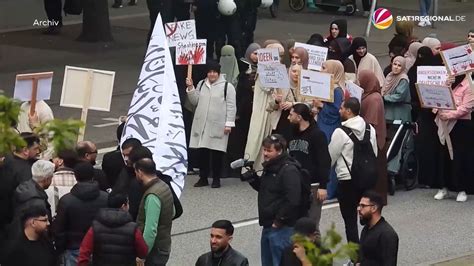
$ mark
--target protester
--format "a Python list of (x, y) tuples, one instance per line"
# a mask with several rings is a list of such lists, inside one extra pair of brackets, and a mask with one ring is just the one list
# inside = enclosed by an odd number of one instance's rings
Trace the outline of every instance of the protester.
[(162, 19), (163, 23), (166, 23), (174, 21), (172, 17), (172, 0), (160, 0), (158, 1), (146, 1), (149, 12), (150, 24), (150, 28), (148, 34), (148, 39), (147, 43), (149, 43), (156, 21), (158, 17), (158, 14), (161, 14)]
[(52, 187), (63, 186), (70, 187), (74, 186), (77, 182), (74, 173), (73, 169), (78, 161), (77, 154), (74, 150), (66, 149), (59, 152), (57, 157), (52, 160), (55, 165), (56, 169), (53, 176)]
[(194, 13), (196, 25), (196, 34), (198, 39), (206, 39), (207, 41), (206, 54), (209, 59), (213, 59), (215, 50), (214, 48), (218, 36), (217, 34), (218, 18), (220, 15), (218, 10), (216, 0), (201, 0), (193, 2), (194, 8)]
[(319, 223), (321, 218), (322, 204), (327, 197), (327, 192), (326, 188), (329, 178), (331, 159), (327, 148), (328, 144), (327, 140), (323, 132), (317, 126), (311, 113), (309, 106), (303, 103), (298, 103), (292, 107), (288, 119), (293, 126), (293, 133), (288, 142), (288, 149), (289, 155), (297, 160), (303, 168), (309, 171), (311, 177), (312, 193), (313, 194), (311, 206), (309, 212), (309, 217), (315, 221), (317, 233), (319, 234)]
[(349, 80), (355, 83), (356, 79), (356, 68), (352, 60), (348, 58), (351, 53), (351, 45), (350, 41), (346, 38), (336, 38), (329, 43), (328, 50), (328, 55), (327, 59), (337, 60), (343, 63), (346, 80)]
[(301, 47), (296, 47), (290, 57), (291, 61), (291, 65), (293, 65), (297, 64), (301, 65), (303, 69), (308, 69), (309, 60), (309, 56), (307, 51), (306, 49)]
[(343, 19), (339, 19), (330, 23), (329, 31), (329, 35), (324, 39), (326, 46), (334, 39), (341, 37), (346, 38), (351, 42), (352, 42), (352, 36), (348, 34), (347, 24), (347, 20)]
[(289, 71), (289, 75), (290, 87), (291, 89), (294, 93), (296, 102), (302, 102), (307, 103), (311, 105), (312, 103), (312, 98), (302, 95), (301, 96), (301, 91), (299, 85), (300, 74), (303, 67), (299, 64), (295, 64), (290, 66)]
[(471, 44), (474, 43), (474, 29), (470, 29), (472, 30), (469, 30), (467, 37), (468, 44), (469, 43)]
[[(338, 191), (337, 195), (341, 212), (345, 225), (346, 237), (348, 242), (359, 243), (359, 239), (357, 223), (357, 205), (363, 192), (356, 184), (352, 178), (350, 170), (353, 164), (354, 144), (349, 135), (341, 128), (337, 128), (333, 134), (329, 146), (329, 150), (331, 157), (331, 164), (336, 166), (336, 170), (338, 181), (337, 187)], [(376, 157), (377, 155), (377, 148), (376, 133), (374, 128), (366, 123), (363, 118), (359, 116), (360, 108), (359, 100), (352, 97), (343, 102), (340, 109), (340, 113), (342, 121), (342, 125), (350, 130), (359, 141), (367, 137), (365, 134), (370, 134), (370, 143)]]
[(52, 242), (47, 237), (48, 227), (50, 223), (48, 211), (44, 205), (31, 205), (29, 208), (25, 209), (20, 218), (21, 228), (22, 226), (21, 234), (15, 239), (11, 240), (6, 247), (5, 255), (5, 261), (2, 262), (2, 266), (16, 266), (20, 265), (25, 266), (53, 266), (57, 265), (54, 248)]
[(294, 39), (287, 39), (285, 42), (285, 56), (283, 60), (283, 63), (287, 68), (291, 66), (291, 57), (293, 54), (294, 53), (296, 40)]
[(213, 182), (211, 188), (220, 188), (220, 179), (222, 172), (222, 158), (227, 149), (228, 137), (233, 127), (235, 127), (236, 102), (235, 89), (233, 85), (227, 82), (221, 74), (221, 66), (217, 63), (212, 61), (208, 63), (208, 71), (207, 78), (199, 82), (195, 89), (192, 79), (186, 78), (187, 91), (190, 102), (196, 107), (192, 128), (191, 138), (189, 147), (200, 151), (200, 178), (195, 187), (207, 186), (209, 177), (212, 171)]
[(414, 28), (414, 22), (410, 21), (397, 21), (395, 24), (395, 29), (396, 33), (388, 45), (390, 58), (393, 58), (399, 55), (404, 55), (408, 49), (409, 45), (417, 38), (413, 36)]
[(137, 179), (143, 186), (144, 193), (140, 204), (137, 222), (139, 229), (143, 232), (143, 236), (148, 248), (148, 254), (145, 261), (145, 266), (161, 266), (166, 265), (170, 255), (171, 247), (171, 231), (173, 215), (173, 196), (168, 185), (157, 177), (156, 172), (156, 166), (152, 159), (145, 158), (134, 163), (135, 172)]
[(359, 256), (360, 265), (378, 265), (397, 266), (397, 259), (399, 239), (397, 234), (390, 224), (381, 216), (383, 205), (383, 198), (375, 192), (371, 191), (367, 191), (362, 196), (358, 205), (358, 211), (360, 222), (364, 227), (361, 233)]
[(435, 56), (439, 54), (441, 50), (441, 43), (437, 38), (427, 37), (422, 41), (422, 45), (425, 46), (429, 47), (432, 51), (433, 55), (435, 55)]
[[(345, 79), (344, 69), (342, 63), (336, 60), (328, 60), (323, 63), (321, 72), (332, 74), (334, 83), (334, 102), (322, 102), (318, 100), (313, 100), (313, 106), (318, 108), (319, 112), (317, 116), (317, 125), (325, 135), (328, 142), (329, 142), (333, 133), (336, 128), (340, 127), (341, 123), (341, 119), (339, 112), (340, 107), (344, 99)], [(329, 182), (327, 186), (328, 194), (328, 199), (332, 199), (336, 197), (337, 189), (337, 181), (336, 172), (332, 169)]]
[[(468, 199), (466, 193), (468, 180), (472, 171), (471, 160), (474, 143), (471, 137), (473, 132), (473, 126), (471, 122), (471, 113), (474, 107), (474, 96), (466, 75), (460, 75), (453, 78), (451, 76), (451, 82), (454, 81), (451, 86), (453, 93), (454, 101), (456, 104), (456, 110), (437, 110), (437, 115), (435, 121), (438, 127), (438, 134), (441, 145), (438, 153), (440, 157), (438, 168), (439, 170), (437, 178), (440, 185), (440, 189), (434, 197), (435, 199), (440, 200), (448, 197), (448, 189), (458, 193), (455, 201), (464, 202)], [(451, 145), (447, 142), (447, 138), (451, 139)], [(450, 156), (448, 150), (451, 150), (453, 156)]]
[(52, 222), (52, 217), (50, 205), (48, 201), (48, 196), (44, 191), (51, 185), (55, 167), (53, 163), (43, 160), (38, 160), (32, 165), (31, 170), (32, 179), (22, 182), (16, 189), (14, 195), (15, 217), (19, 218), (27, 209), (37, 205), (44, 206), (48, 212), (49, 221)]
[(34, 132), (34, 129), (45, 123), (54, 119), (54, 116), (52, 111), (48, 104), (44, 101), (37, 101), (35, 107), (35, 113), (32, 115), (30, 115), (30, 110), (31, 102), (26, 102), (22, 103), (21, 108), (18, 119), (18, 123), (17, 128), (20, 133), (27, 132)]
[[(217, 20), (217, 37), (215, 45), (217, 59), (219, 60), (221, 56), (221, 50), (226, 44), (231, 46), (235, 48), (235, 55), (239, 58), (243, 57), (242, 37), (242, 33), (241, 24), (238, 11), (230, 15), (228, 14), (223, 14), (219, 9), (219, 14)], [(237, 5), (237, 9), (241, 8)]]
[(419, 0), (420, 14), (420, 16), (424, 17), (422, 18), (418, 24), (419, 27), (422, 27), (431, 26), (431, 22), (430, 22), (428, 17), (431, 6), (432, 0)]
[(312, 34), (309, 39), (306, 43), (312, 45), (319, 46), (323, 47), (324, 45), (324, 37), (321, 35), (317, 33), (313, 34)]
[(235, 48), (229, 45), (226, 45), (222, 47), (221, 52), (220, 62), (219, 62), (222, 67), (221, 72), (224, 76), (226, 81), (233, 85), (235, 89), (236, 85), (237, 86), (239, 74), (239, 69), (235, 53)]
[(233, 238), (234, 228), (231, 222), (227, 220), (218, 220), (213, 223), (211, 227), (210, 238), (210, 242), (211, 252), (206, 253), (200, 256), (195, 264), (196, 266), (225, 265), (248, 266), (249, 264), (248, 259), (239, 252), (232, 248), (230, 244)]
[(137, 228), (137, 224), (133, 222), (132, 218), (128, 212), (128, 199), (126, 194), (116, 193), (108, 195), (107, 208), (100, 209), (98, 213), (84, 237), (81, 243), (77, 266), (88, 266), (92, 255), (94, 265), (109, 265), (124, 266), (135, 265), (136, 261), (141, 262), (146, 256), (148, 250), (141, 231)]
[(10, 154), (6, 155), (3, 161), (3, 168), (2, 184), (0, 188), (0, 206), (1, 210), (0, 214), (1, 228), (11, 223), (13, 216), (14, 209), (13, 208), (13, 197), (15, 190), (20, 183), (31, 180), (32, 176), (31, 169), (32, 165), (39, 155), (40, 153), (39, 139), (35, 134), (29, 133), (24, 133), (20, 134), (26, 145), (24, 146), (19, 146)]
[(286, 140), (280, 135), (270, 135), (263, 140), (262, 144), (264, 161), (263, 165), (264, 169), (261, 178), (255, 173), (249, 184), (258, 192), (258, 202), (259, 224), (263, 227), (261, 239), (261, 262), (263, 266), (279, 265), (283, 250), (292, 244), (290, 238), (293, 233), (293, 227), (300, 214), (299, 210), (301, 202), (301, 175), (298, 169), (299, 163), (287, 155), (286, 149), (287, 147)]
[(120, 173), (125, 166), (125, 163), (120, 150), (120, 143), (123, 130), (125, 123), (126, 122), (122, 122), (117, 129), (117, 137), (118, 145), (116, 150), (109, 152), (104, 154), (102, 161), (102, 169), (107, 178), (107, 182), (112, 189), (114, 187)]
[[(77, 143), (76, 147), (76, 151), (78, 155), (80, 161), (89, 162), (93, 166), (95, 166), (98, 152), (96, 145), (90, 141), (82, 141)], [(107, 178), (102, 170), (94, 168), (94, 180), (97, 181), (101, 190), (106, 191), (110, 188), (110, 186), (107, 181)]]
[(57, 214), (52, 226), (52, 230), (55, 237), (55, 243), (58, 254), (64, 253), (65, 266), (72, 266), (77, 265), (81, 242), (92, 222), (92, 221), (97, 214), (100, 208), (107, 207), (107, 200), (108, 194), (100, 190), (97, 182), (92, 181), (94, 172), (91, 164), (86, 162), (80, 162), (74, 168), (74, 174), (78, 183), (72, 187), (71, 192), (60, 198), (57, 210)]
[(43, 30), (43, 34), (50, 35), (55, 35), (60, 34), (61, 29), (63, 25), (62, 22), (62, 4), (60, 0), (44, 0), (44, 6), (48, 20), (48, 22), (53, 23), (55, 24), (53, 24), (48, 26), (48, 27), (44, 32)]
[(364, 89), (362, 96), (360, 115), (365, 121), (373, 126), (376, 132), (377, 146), (378, 149), (377, 162), (378, 177), (375, 189), (381, 196), (383, 200), (383, 204), (387, 206), (388, 175), (387, 177), (387, 161), (386, 152), (388, 148), (386, 144), (387, 129), (386, 126), (384, 104), (380, 89), (380, 85), (377, 78), (374, 73), (368, 70), (362, 70), (359, 75), (359, 84), (362, 89)]
[(416, 60), (418, 52), (418, 51), (423, 45), (419, 42), (415, 42), (411, 43), (405, 56), (406, 60), (406, 71), (408, 72), (414, 64)]
[(257, 20), (258, 7), (260, 6), (260, 1), (245, 0), (247, 1), (239, 1), (241, 6), (241, 7), (236, 11), (240, 13), (240, 20), (242, 32), (242, 48), (249, 47), (254, 41), (254, 32), (256, 28)]
[(367, 51), (367, 43), (365, 39), (361, 37), (356, 37), (353, 41), (351, 46), (351, 50), (352, 54), (349, 59), (353, 60), (356, 67), (356, 72), (357, 76), (360, 71), (365, 70), (369, 70), (375, 73), (381, 85), (384, 83), (384, 77), (382, 69), (376, 57)]
[(385, 116), (386, 120), (394, 120), (411, 121), (411, 100), (408, 77), (405, 73), (406, 63), (404, 57), (399, 56), (393, 59), (392, 70), (389, 75), (388, 75), (382, 88), (382, 94), (385, 104)]

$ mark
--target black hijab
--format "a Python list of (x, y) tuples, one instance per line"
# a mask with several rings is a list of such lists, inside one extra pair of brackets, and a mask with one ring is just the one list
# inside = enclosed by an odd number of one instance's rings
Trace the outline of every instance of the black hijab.
[(347, 38), (347, 20), (343, 19), (339, 19), (330, 23), (329, 30), (329, 37), (328, 35), (327, 40), (326, 44), (328, 44), (334, 39), (332, 35), (331, 34), (331, 28), (333, 24), (336, 24), (338, 26), (339, 32), (338, 36), (336, 38), (342, 37)]
[[(344, 62), (349, 56), (351, 52), (351, 44), (349, 40), (344, 37), (340, 37), (333, 40), (329, 43), (328, 59), (338, 60), (342, 63), (344, 64)], [(335, 50), (333, 51), (330, 50)]]
[(312, 34), (307, 42), (307, 44), (319, 46), (324, 46), (324, 39), (322, 35), (315, 33), (316, 34)]
[(360, 47), (366, 47), (367, 49), (367, 43), (365, 39), (361, 37), (357, 37), (353, 39), (350, 51), (352, 54), (357, 67), (358, 67), (361, 60), (367, 53), (363, 56), (359, 56), (356, 50)]

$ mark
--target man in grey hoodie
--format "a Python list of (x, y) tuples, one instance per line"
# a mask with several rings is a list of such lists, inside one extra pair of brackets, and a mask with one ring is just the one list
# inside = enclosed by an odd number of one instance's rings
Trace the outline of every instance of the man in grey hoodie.
[[(331, 166), (336, 165), (336, 173), (338, 180), (338, 199), (340, 206), (340, 210), (344, 220), (347, 240), (349, 242), (359, 243), (357, 219), (358, 213), (357, 208), (363, 191), (357, 187), (356, 183), (352, 180), (349, 168), (352, 168), (353, 163), (354, 143), (346, 132), (341, 128), (337, 128), (332, 135), (329, 145), (329, 151), (331, 158)], [(360, 108), (360, 104), (357, 98), (351, 97), (343, 102), (339, 111), (342, 121), (342, 126), (350, 129), (357, 139), (362, 140), (366, 133), (366, 123), (363, 118), (359, 116)], [(374, 152), (377, 157), (376, 131), (370, 124), (370, 143)]]

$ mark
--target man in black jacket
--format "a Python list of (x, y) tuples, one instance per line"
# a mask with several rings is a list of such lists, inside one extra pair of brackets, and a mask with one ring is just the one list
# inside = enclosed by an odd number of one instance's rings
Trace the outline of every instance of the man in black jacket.
[(107, 202), (108, 194), (100, 190), (97, 182), (92, 181), (94, 172), (91, 164), (86, 162), (80, 162), (74, 168), (74, 173), (78, 183), (72, 187), (71, 192), (63, 196), (59, 201), (57, 215), (52, 227), (56, 242), (56, 247), (59, 254), (64, 253), (65, 265), (76, 265), (80, 246), (83, 238), (100, 208), (107, 207)]
[[(109, 152), (104, 154), (102, 161), (102, 169), (107, 178), (107, 181), (111, 188), (113, 188), (117, 180), (120, 173), (125, 166), (125, 163), (119, 146), (118, 146), (116, 150)], [(122, 134), (125, 123), (126, 122), (122, 122), (117, 128), (117, 139), (119, 144), (120, 144)], [(138, 140), (134, 139), (138, 142), (138, 146), (142, 145)], [(124, 143), (128, 141), (127, 139)]]
[(300, 213), (301, 202), (301, 184), (302, 176), (298, 169), (299, 163), (287, 155), (286, 150), (286, 141), (281, 135), (275, 134), (265, 138), (263, 141), (263, 172), (261, 177), (255, 176), (254, 180), (250, 181), (250, 185), (258, 192), (258, 201), (259, 223), (263, 228), (261, 240), (261, 258), (263, 266), (272, 265), (279, 265), (283, 250), (292, 244), (290, 238), (293, 233), (293, 227)]
[(234, 227), (230, 221), (226, 220), (218, 220), (212, 224), (211, 230), (210, 239), (211, 252), (206, 253), (200, 256), (196, 262), (195, 266), (227, 265), (238, 266), (248, 266), (249, 264), (248, 259), (230, 246), (230, 243), (233, 238)]
[[(78, 157), (79, 161), (88, 162), (93, 166), (97, 165), (96, 164), (96, 160), (98, 152), (96, 145), (90, 141), (82, 141), (77, 143), (76, 150)], [(106, 191), (111, 187), (108, 182), (106, 176), (103, 171), (99, 169), (93, 168), (94, 173), (93, 178), (96, 182), (97, 181), (101, 190)]]
[(288, 146), (289, 154), (299, 162), (304, 169), (308, 170), (311, 176), (311, 182), (313, 198), (309, 213), (309, 217), (315, 221), (318, 234), (319, 234), (319, 225), (321, 216), (322, 204), (327, 196), (326, 186), (329, 179), (331, 160), (328, 149), (328, 144), (324, 133), (319, 129), (315, 123), (309, 107), (305, 103), (300, 103), (293, 106), (288, 117), (289, 121), (295, 126), (293, 133)]

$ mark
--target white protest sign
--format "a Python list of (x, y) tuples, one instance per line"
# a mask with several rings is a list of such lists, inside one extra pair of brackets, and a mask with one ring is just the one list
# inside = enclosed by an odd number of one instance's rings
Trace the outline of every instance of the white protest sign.
[(418, 84), (417, 82), (416, 87), (420, 102), (421, 108), (431, 108), (452, 110), (456, 110), (456, 107), (451, 88), (447, 86), (443, 86), (426, 84)]
[(169, 47), (175, 47), (178, 42), (185, 40), (192, 40), (197, 39), (196, 31), (195, 20), (187, 20), (183, 21), (180, 21), (168, 23), (165, 24), (166, 37), (168, 42)]
[(296, 42), (295, 44), (295, 48), (300, 47), (301, 47), (307, 50), (309, 56), (309, 60), (308, 69), (313, 70), (320, 71), (322, 66), (322, 63), (326, 60), (328, 52), (328, 48), (312, 45)]
[(417, 83), (424, 84), (438, 85), (443, 86), (445, 85), (447, 80), (448, 74), (446, 67), (442, 66), (418, 66), (417, 69)]
[(191, 40), (181, 41), (177, 43), (176, 50), (176, 65), (191, 65), (206, 64), (206, 51), (207, 39), (199, 39), (197, 40)]
[(446, 67), (449, 73), (453, 75), (458, 75), (463, 74), (467, 72), (472, 72), (474, 69), (474, 58), (473, 45), (468, 44), (460, 46), (454, 48), (442, 51), (441, 52), (442, 57)]
[(285, 65), (281, 64), (259, 64), (257, 69), (259, 77), (260, 82), (263, 87), (270, 88), (290, 89), (290, 84), (287, 70)]
[(334, 102), (333, 87), (333, 82), (331, 74), (307, 70), (301, 70), (300, 81), (300, 89), (301, 95), (311, 97), (322, 100), (328, 102)]
[(257, 52), (258, 60), (258, 64), (280, 64), (280, 59), (279, 52), (277, 48), (265, 48), (263, 49), (258, 49)]
[(357, 98), (360, 103), (362, 99), (362, 95), (364, 91), (361, 87), (351, 81), (346, 81), (346, 90), (349, 92), (350, 96), (350, 97), (354, 97)]
[[(22, 101), (31, 101), (32, 97), (33, 83), (33, 79), (21, 79), (22, 75), (18, 75), (15, 83), (14, 94), (13, 98)], [(47, 78), (38, 79), (37, 84), (37, 93), (36, 100), (38, 101), (45, 100), (49, 100), (50, 98), (52, 83), (52, 76)]]

